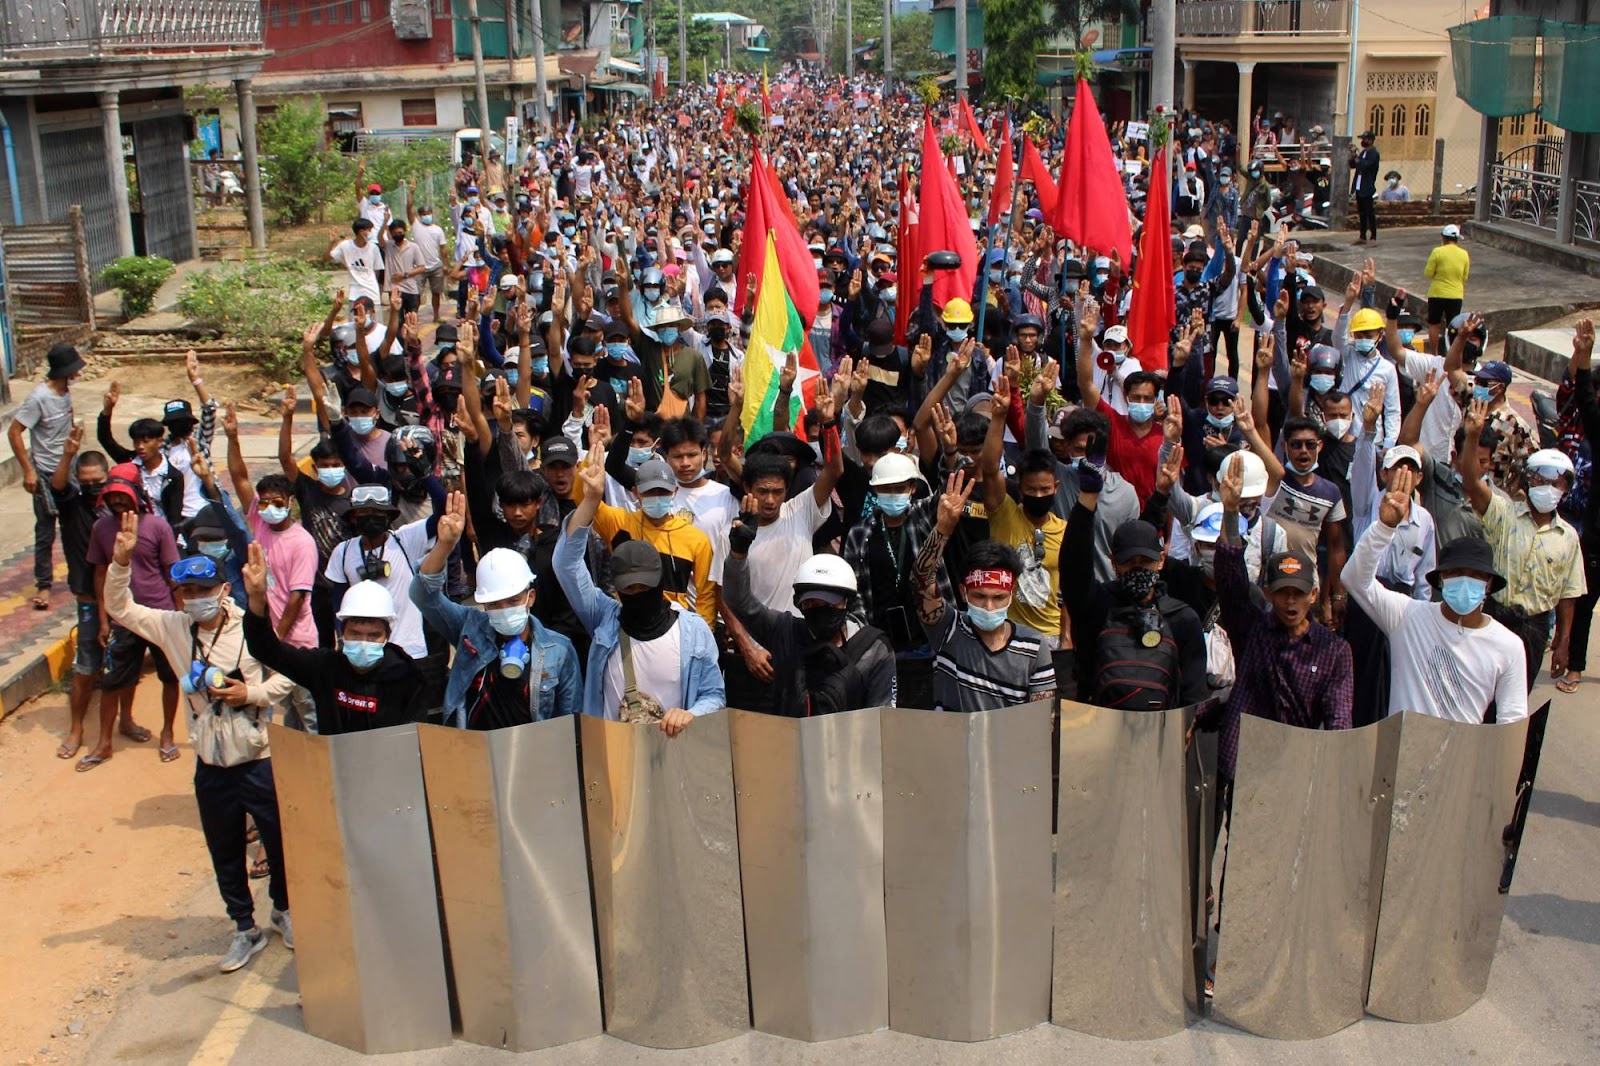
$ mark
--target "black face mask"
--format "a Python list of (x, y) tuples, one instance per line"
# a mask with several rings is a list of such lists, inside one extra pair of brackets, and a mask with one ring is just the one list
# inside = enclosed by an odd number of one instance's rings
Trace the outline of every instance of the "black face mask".
[(1192, 284), (1196, 284), (1200, 282), (1203, 274), (1203, 269), (1186, 269), (1184, 271), (1185, 279)]
[(829, 640), (843, 628), (847, 614), (845, 606), (815, 605), (802, 609), (802, 614), (813, 640), (822, 641)]
[(1049, 514), (1055, 499), (1053, 495), (1025, 495), (1021, 496), (1022, 509), (1026, 515), (1033, 518), (1040, 518)]
[(713, 344), (720, 344), (726, 340), (728, 336), (728, 328), (725, 323), (717, 322), (713, 322), (707, 325), (706, 332), (707, 337)]
[(661, 588), (657, 587), (634, 593), (618, 593), (621, 606), (620, 625), (630, 638), (638, 640), (649, 640), (663, 635), (673, 623), (673, 613), (665, 598)]
[(356, 520), (356, 528), (363, 535), (369, 537), (377, 537), (386, 534), (389, 529), (390, 521), (386, 515), (363, 515)]

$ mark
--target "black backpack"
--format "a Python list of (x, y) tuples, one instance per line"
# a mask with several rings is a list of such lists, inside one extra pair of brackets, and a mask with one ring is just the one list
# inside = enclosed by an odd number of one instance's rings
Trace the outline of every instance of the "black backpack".
[[(1166, 616), (1170, 597), (1163, 596), (1148, 606), (1125, 604), (1112, 607), (1097, 640), (1096, 675), (1092, 680), (1093, 704), (1104, 707), (1142, 711), (1164, 710), (1174, 706), (1180, 687), (1180, 662), (1177, 644)], [(1157, 639), (1149, 646), (1145, 642), (1153, 632)]]
[(892, 659), (894, 652), (886, 634), (872, 626), (863, 626), (839, 648), (829, 644), (814, 645), (806, 654), (804, 662), (808, 701), (806, 716), (818, 716), (867, 706), (867, 677), (861, 667), (868, 658), (872, 645), (882, 643), (884, 653)]

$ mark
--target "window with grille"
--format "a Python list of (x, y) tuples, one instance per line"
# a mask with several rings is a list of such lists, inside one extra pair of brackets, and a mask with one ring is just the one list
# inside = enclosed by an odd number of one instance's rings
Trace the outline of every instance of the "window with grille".
[(436, 101), (433, 97), (428, 98), (402, 99), (401, 104), (402, 121), (404, 126), (434, 126), (438, 125)]
[(299, 25), (299, 0), (287, 0), (286, 6), (287, 10), (287, 24), (291, 27), (295, 27)]
[(1428, 138), (1432, 136), (1431, 119), (1431, 108), (1426, 104), (1418, 104), (1415, 111), (1413, 126), (1413, 136), (1420, 138)]
[(323, 9), (321, 5), (321, 0), (310, 0), (311, 5), (308, 12), (310, 25), (318, 25), (322, 24), (323, 18)]
[(1396, 104), (1391, 108), (1390, 117), (1389, 135), (1392, 140), (1404, 139), (1408, 134), (1407, 125), (1408, 113), (1406, 105), (1402, 104)]
[(433, 0), (432, 13), (434, 18), (445, 18), (450, 16), (449, 0)]
[(1526, 135), (1526, 115), (1517, 115), (1511, 117), (1511, 127), (1510, 132), (1513, 137), (1520, 137)]
[(367, 23), (371, 21), (371, 9), (370, 0), (359, 0), (360, 6), (360, 22)]
[(1376, 134), (1381, 135), (1386, 126), (1385, 113), (1385, 108), (1381, 104), (1371, 107), (1367, 127)]
[(270, 27), (275, 28), (281, 28), (283, 21), (283, 15), (282, 4), (279, 2), (273, 2), (268, 5), (269, 23)]

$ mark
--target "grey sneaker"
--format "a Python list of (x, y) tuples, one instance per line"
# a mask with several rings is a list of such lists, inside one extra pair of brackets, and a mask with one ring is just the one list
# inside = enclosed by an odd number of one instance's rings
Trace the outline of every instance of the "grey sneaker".
[(279, 911), (275, 909), (271, 913), (270, 927), (279, 933), (286, 948), (292, 951), (294, 947), (293, 929), (289, 911)]
[(235, 931), (229, 950), (219, 964), (220, 972), (229, 973), (239, 970), (247, 964), (251, 958), (266, 947), (268, 937), (258, 927), (247, 931)]

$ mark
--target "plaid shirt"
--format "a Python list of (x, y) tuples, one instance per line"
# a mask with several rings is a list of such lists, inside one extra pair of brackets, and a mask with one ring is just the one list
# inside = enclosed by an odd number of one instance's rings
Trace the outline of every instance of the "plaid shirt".
[[(912, 568), (918, 553), (935, 529), (939, 494), (931, 494), (913, 502), (905, 518), (905, 550), (900, 552), (898, 533), (887, 528), (880, 511), (872, 510), (858, 523), (849, 529), (844, 539), (842, 555), (856, 572), (860, 610), (869, 624), (880, 627), (884, 625), (882, 612), (893, 604), (875, 605), (873, 597), (873, 578), (870, 546), (874, 538), (880, 540), (894, 532), (889, 543), (898, 557), (902, 586), (906, 591), (905, 602), (913, 627), (917, 616), (909, 592)], [(946, 566), (942, 560), (936, 574), (939, 592), (948, 605), (956, 602)]]
[(1218, 542), (1215, 559), (1215, 576), (1221, 622), (1235, 651), (1237, 679), (1223, 717), (1219, 742), (1219, 766), (1221, 773), (1233, 778), (1238, 750), (1241, 715), (1249, 714), (1304, 728), (1348, 729), (1352, 726), (1353, 664), (1350, 647), (1345, 640), (1314, 620), (1300, 637), (1290, 636), (1269, 610), (1261, 612), (1250, 607), (1249, 584), (1243, 548)]

